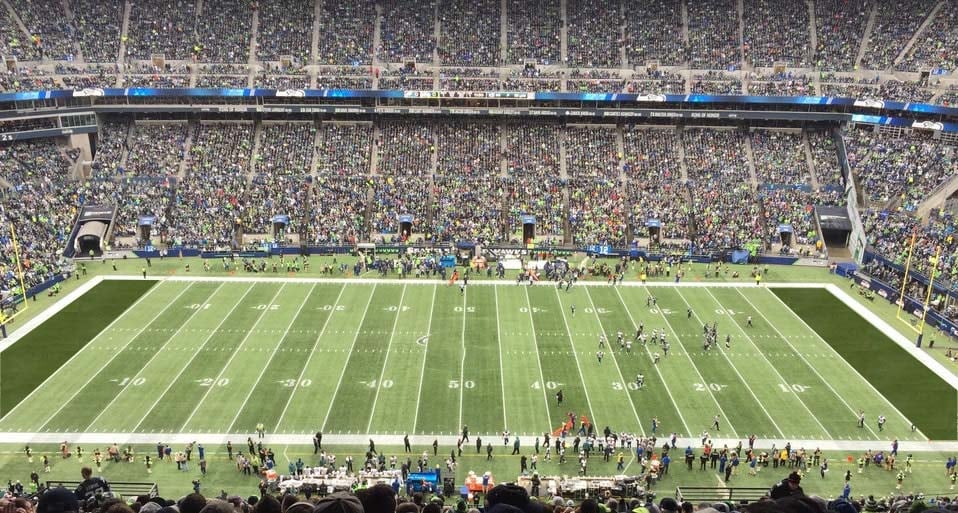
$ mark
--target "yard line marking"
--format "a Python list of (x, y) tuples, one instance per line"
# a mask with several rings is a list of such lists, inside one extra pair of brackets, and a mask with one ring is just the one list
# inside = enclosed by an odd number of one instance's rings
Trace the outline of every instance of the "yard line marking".
[[(43, 388), (56, 376), (63, 370), (69, 367), (72, 362), (76, 358), (88, 348), (93, 349), (92, 345), (99, 338), (112, 329), (112, 327), (154, 292), (160, 288), (163, 282), (158, 282), (142, 295), (119, 315), (114, 319), (82, 348), (73, 355), (62, 365), (26, 396), (4, 416), (0, 418), (0, 422), (6, 419), (16, 412), (21, 405), (28, 404), (33, 395), (37, 393)], [(187, 290), (191, 288), (193, 284), (191, 283), (182, 290), (170, 301), (168, 305), (160, 310), (150, 321), (144, 324), (144, 328), (153, 322), (175, 302)], [(88, 385), (97, 374), (116, 357), (115, 353), (112, 358), (108, 361), (82, 386), (77, 390), (71, 398), (61, 405), (61, 409), (77, 395), (81, 389)], [(54, 305), (30, 320), (38, 318), (48, 310), (54, 309)], [(65, 304), (64, 308), (77, 299), (75, 297)], [(129, 345), (136, 336), (135, 334), (124, 346)], [(5, 342), (9, 341), (16, 335), (12, 334)], [(62, 310), (62, 308), (52, 312), (55, 314)], [(32, 329), (24, 332), (24, 334), (29, 333)], [(130, 329), (127, 331), (134, 331), (134, 329)], [(143, 327), (137, 330), (142, 331)], [(94, 285), (99, 283), (98, 280)]]
[[(200, 305), (180, 326), (159, 348), (152, 349), (153, 353), (150, 358), (136, 373), (131, 380), (132, 381), (139, 377), (143, 371), (149, 368), (150, 364), (162, 353), (164, 348), (175, 338), (182, 328), (191, 322), (199, 312), (204, 310), (202, 305), (209, 304), (211, 299), (219, 292), (225, 283), (218, 286)], [(83, 431), (89, 431), (106, 411), (115, 403), (117, 399), (123, 395), (127, 389), (125, 386), (124, 389), (117, 393), (106, 406), (102, 408), (98, 414)], [(144, 417), (150, 412), (145, 411)]]
[[(342, 369), (334, 392), (331, 397), (328, 409), (325, 415), (320, 431), (324, 431), (330, 414), (336, 398), (338, 395), (345, 372), (349, 362), (349, 356)], [(373, 297), (378, 286), (378, 284), (374, 284), (362, 316), (360, 320), (360, 327), (362, 326), (367, 314)], [(349, 350), (347, 354), (351, 355), (361, 330), (357, 329), (353, 339)]]
[[(629, 403), (637, 422), (640, 431), (643, 437), (647, 436), (631, 395), (628, 388), (628, 383), (625, 379), (620, 368), (615, 355), (615, 351), (610, 347), (609, 354), (611, 358), (622, 383), (622, 388), (628, 399)], [(599, 324), (600, 329), (605, 330), (591, 295), (587, 289), (585, 289), (588, 297), (595, 317)], [(555, 291), (561, 306), (561, 296), (556, 287)], [(589, 332), (588, 336), (595, 336)]]
[[(255, 286), (255, 285), (248, 288), (236, 303), (217, 325), (217, 328), (211, 331), (195, 351), (186, 364), (181, 366), (180, 370), (167, 386), (161, 394), (158, 394), (156, 399), (152, 405), (144, 411), (143, 416), (131, 431), (136, 431), (154, 408), (159, 404), (162, 399), (171, 388), (190, 365), (190, 364), (217, 332), (227, 319)], [(177, 337), (175, 333), (170, 339)], [(160, 353), (158, 350), (154, 357)], [(264, 309), (263, 314), (267, 310), (269, 309)], [(211, 384), (210, 389), (214, 388)], [(144, 368), (149, 367), (146, 364)], [(180, 432), (183, 432), (181, 427)]]
[[(76, 389), (67, 400), (64, 401), (59, 408), (40, 425), (40, 430), (44, 427), (64, 409), (66, 405), (72, 402), (79, 394), (85, 388), (111, 363), (122, 353), (145, 328), (154, 322), (176, 302), (192, 285), (185, 288), (172, 299), (164, 308), (160, 309), (154, 317), (134, 334), (131, 338), (100, 367), (84, 384)], [(198, 309), (189, 316), (187, 320), (191, 319), (200, 310)], [(25, 403), (27, 399), (24, 399), (21, 404)], [(60, 368), (67, 368), (66, 364)]]
[[(729, 320), (745, 337), (749, 342), (758, 352), (761, 357), (773, 370), (783, 384), (787, 384), (788, 382), (780, 372), (776, 366), (772, 364), (762, 351), (757, 345), (752, 338), (734, 319), (730, 318)], [(811, 418), (818, 424), (827, 437), (832, 438), (831, 434), (818, 418), (818, 416), (813, 413), (797, 393), (792, 393), (806, 410)], [(705, 288), (706, 293), (711, 297), (720, 308), (724, 305), (714, 295), (709, 288)], [(770, 325), (778, 332), (773, 323), (770, 323), (766, 317), (759, 311), (759, 313), (766, 321)], [(757, 311), (754, 305), (745, 298), (748, 303)], [(793, 350), (794, 348), (786, 339), (786, 341)], [(717, 347), (720, 351), (724, 351), (721, 347)], [(805, 361), (801, 354), (797, 355)]]
[(393, 327), (387, 343), (386, 354), (383, 362), (379, 380), (378, 381), (379, 385), (376, 390), (370, 413), (370, 417), (367, 426), (367, 432), (370, 432), (372, 421), (375, 416), (376, 406), (378, 402), (378, 398), (383, 387), (382, 383), (388, 363), (389, 354), (398, 325), (399, 318), (401, 313), (405, 294), (407, 288), (404, 284), (401, 294), (397, 309)]
[(462, 419), (465, 383), (464, 382), (464, 369), (466, 349), (465, 342), (465, 338), (467, 303), (467, 287), (463, 284), (463, 308), (462, 306), (463, 313), (461, 335), (461, 356), (460, 367), (459, 392), (459, 415), (458, 426), (461, 428), (463, 424)]
[(504, 431), (508, 431), (508, 425), (506, 409), (506, 398), (504, 380), (504, 373), (502, 357), (501, 330), (501, 325), (499, 311), (498, 288), (494, 288), (495, 310), (497, 329), (497, 344), (499, 355), (500, 379), (500, 385), (502, 397)]
[[(843, 395), (838, 393), (832, 386), (804, 356), (786, 339), (785, 341), (798, 355), (812, 370), (820, 380), (824, 382), (828, 387), (849, 409), (857, 421), (857, 411), (846, 402)], [(766, 322), (772, 326), (778, 334), (784, 337), (774, 324), (770, 322), (763, 312), (756, 308), (754, 304), (743, 294), (739, 290), (739, 294), (753, 307)], [(811, 331), (817, 334), (812, 328), (783, 302), (777, 295), (770, 291), (768, 292), (782, 303), (785, 309), (802, 322), (805, 327)], [(866, 422), (865, 426), (877, 440), (883, 439), (876, 433), (868, 422)], [(871, 386), (871, 383), (859, 374), (857, 372), (843, 357), (839, 359), (852, 368), (860, 378)], [(834, 348), (820, 337), (818, 337), (821, 342), (834, 351)], [(887, 400), (887, 399), (872, 386), (872, 390), (881, 398)], [(910, 423), (906, 417), (899, 412), (898, 412), (906, 422)], [(837, 351), (834, 353), (838, 354)]]
[[(766, 415), (774, 426), (780, 437), (786, 438), (783, 432), (773, 418), (742, 375), (727, 354), (721, 353), (729, 364), (729, 365), (739, 378), (755, 401)], [(676, 292), (689, 309), (691, 309), (691, 305), (679, 289), (675, 289)], [(697, 319), (700, 324), (705, 324), (704, 323), (697, 313), (693, 309), (693, 316)], [(728, 422), (731, 424), (730, 418)]]
[(534, 321), (532, 315), (532, 308), (527, 286), (524, 287), (527, 301), (527, 309), (532, 329), (532, 337), (537, 355), (536, 360), (540, 376), (540, 382), (543, 393), (544, 405), (545, 403), (548, 423), (548, 427), (550, 431), (554, 429), (551, 424), (552, 423), (546, 389), (546, 382), (544, 378), (541, 361)]
[[(586, 381), (582, 372), (578, 357), (573, 350), (574, 358), (580, 378), (590, 414), (590, 419), (594, 426), (598, 420), (596, 419), (593, 411)], [(558, 289), (554, 288), (553, 289), (556, 294), (563, 320), (566, 327), (566, 334), (567, 334), (570, 346), (575, 350), (570, 327), (565, 314), (565, 308), (558, 293)], [(625, 389), (625, 384), (622, 385)]]
[(422, 389), (426, 359), (426, 355), (428, 351), (429, 339), (431, 336), (431, 326), (434, 315), (436, 294), (438, 289), (438, 285), (433, 285), (433, 291), (430, 311), (430, 315), (427, 327), (426, 338), (427, 336), (426, 348), (423, 352), (421, 359), (420, 377), (417, 394), (417, 399), (415, 411), (413, 433), (416, 433), (418, 425), (418, 415), (422, 397)]
[(282, 424), (284, 417), (287, 412), (296, 391), (300, 388), (300, 384), (308, 368), (313, 356), (317, 351), (319, 342), (324, 334), (337, 307), (347, 286), (343, 284), (330, 312), (314, 342), (312, 349), (307, 357), (306, 361), (280, 415), (273, 427), (273, 431), (277, 430)]
[[(667, 318), (666, 315), (659, 310), (659, 314), (680, 345), (683, 349), (682, 353), (686, 356), (702, 383), (708, 382), (704, 378), (682, 341), (682, 337), (679, 336)], [(709, 387), (705, 387), (706, 391), (713, 401), (722, 417), (726, 419), (729, 426), (732, 430), (733, 435), (738, 438), (737, 432), (712, 391)], [(633, 324), (633, 329), (637, 328), (634, 318), (625, 300), (621, 294), (620, 288), (615, 287), (616, 292), (624, 308), (628, 314)], [(666, 381), (656, 365), (656, 370), (664, 383)], [(680, 409), (673, 399), (673, 404), (681, 417)], [(695, 433), (690, 431), (689, 437), (697, 436)], [(651, 355), (651, 351), (646, 344), (645, 349)], [(645, 289), (647, 294), (651, 295), (650, 291)], [(672, 398), (671, 392), (669, 395)]]
[[(261, 366), (261, 370), (256, 379), (253, 385), (249, 390), (240, 407), (238, 407), (235, 415), (226, 431), (227, 433), (232, 432), (232, 429), (246, 405), (265, 373), (280, 347), (287, 337), (289, 329), (293, 326), (316, 287), (314, 283), (309, 291), (298, 307), (296, 312), (290, 320), (279, 343), (274, 348), (266, 362)], [(273, 303), (283, 289), (282, 287), (271, 300), (269, 304)], [(256, 322), (258, 324), (265, 316), (265, 310)], [(227, 364), (221, 370), (221, 372), (230, 366)], [(244, 338), (243, 343), (248, 338), (249, 334)], [(211, 386), (207, 393), (214, 388)]]

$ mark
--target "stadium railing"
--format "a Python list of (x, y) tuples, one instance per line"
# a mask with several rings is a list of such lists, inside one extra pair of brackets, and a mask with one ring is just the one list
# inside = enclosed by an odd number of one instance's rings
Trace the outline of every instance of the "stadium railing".
[(767, 496), (769, 492), (769, 488), (749, 487), (733, 487), (729, 488), (721, 487), (703, 487), (681, 486), (676, 488), (675, 497), (678, 502), (688, 501), (694, 503), (704, 501), (716, 502), (717, 501), (733, 501), (739, 503), (753, 502)]
[[(157, 483), (139, 482), (123, 482), (111, 481), (109, 483), (111, 492), (118, 494), (122, 497), (137, 497), (143, 495), (153, 498), (159, 496), (158, 487)], [(74, 490), (82, 483), (79, 481), (46, 481), (47, 489), (61, 486), (70, 490)]]

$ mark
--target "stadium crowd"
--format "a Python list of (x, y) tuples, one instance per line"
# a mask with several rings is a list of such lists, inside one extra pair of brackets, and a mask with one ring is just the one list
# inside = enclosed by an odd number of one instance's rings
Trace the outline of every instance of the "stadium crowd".
[(849, 164), (859, 186), (871, 205), (882, 207), (893, 202), (905, 210), (912, 211), (936, 188), (945, 181), (958, 173), (958, 161), (953, 147), (921, 134), (899, 138), (881, 137), (866, 130), (856, 130), (849, 133), (845, 140)]
[(631, 207), (628, 213), (628, 222), (632, 228), (633, 238), (645, 232), (649, 220), (659, 220), (661, 224), (661, 237), (667, 239), (686, 239), (688, 234), (688, 200), (682, 174), (681, 159), (678, 150), (680, 140), (674, 130), (634, 129), (623, 130), (624, 156), (624, 172), (627, 178), (626, 193)]
[(62, 255), (79, 200), (79, 190), (68, 186), (68, 177), (73, 163), (53, 141), (42, 139), (0, 147), (0, 176), (7, 185), (3, 191), (3, 224), (0, 242), (3, 248), (0, 258), (4, 292), (16, 295), (23, 292), (17, 279), (16, 258), (10, 233), (11, 223), (15, 229), (19, 248), (19, 258), (23, 268), (24, 281), (27, 288), (37, 285), (62, 272), (66, 263)]
[(568, 219), (574, 244), (622, 244), (625, 240), (625, 213), (624, 196), (621, 189), (622, 171), (621, 155), (617, 148), (615, 130), (610, 127), (577, 127), (568, 129), (565, 135), (566, 161), (569, 177), (569, 208)]
[[(127, 33), (123, 33), (123, 3), (80, 0), (68, 6), (48, 5), (38, 0), (28, 0), (0, 16), (0, 50), (20, 61), (0, 73), (0, 91), (70, 88), (126, 87), (253, 87), (283, 90), (311, 88), (399, 88), (417, 90), (520, 90), (655, 94), (685, 94), (831, 95), (864, 99), (933, 102), (952, 106), (954, 82), (947, 73), (955, 69), (953, 0), (935, 11), (935, 0), (911, 0), (890, 4), (856, 0), (817, 0), (809, 4), (771, 0), (756, 0), (740, 12), (735, 1), (711, 0), (686, 5), (686, 18), (674, 0), (616, 6), (573, 0), (564, 6), (556, 0), (508, 1), (503, 12), (501, 2), (431, 1), (424, 5), (398, 0), (383, 1), (380, 12), (372, 0), (325, 1), (316, 9), (302, 9), (287, 0), (260, 5), (234, 0), (207, 5), (177, 0), (163, 0), (156, 5), (131, 4)], [(524, 71), (505, 67), (482, 71), (482, 78), (470, 79), (479, 67), (518, 65), (530, 62), (560, 69)], [(238, 73), (195, 69), (195, 62), (256, 66)], [(934, 70), (932, 81), (889, 75), (891, 69), (910, 72)], [(745, 63), (754, 67), (745, 78), (732, 74)], [(783, 64), (789, 71), (772, 73), (763, 70)], [(458, 73), (439, 71), (439, 65), (459, 67)], [(411, 73), (404, 64), (415, 61), (421, 69)], [(168, 62), (153, 67), (152, 58), (161, 56)], [(114, 69), (88, 67), (93, 63), (114, 65)], [(822, 72), (820, 86), (808, 71)], [(56, 76), (44, 77), (56, 66)], [(390, 66), (403, 65), (399, 74)]]
[(685, 129), (682, 135), (691, 194), (691, 210), (694, 222), (691, 238), (699, 250), (709, 250), (721, 247), (735, 246), (760, 237), (762, 232), (754, 192), (757, 185), (752, 178), (746, 153), (744, 134), (736, 130)]
[(677, 0), (655, 0), (650, 2), (634, 3), (625, 3), (625, 49), (628, 62), (634, 67), (647, 65), (656, 59), (662, 66), (679, 66), (686, 61), (686, 49), (682, 34), (681, 2)]
[(865, 69), (884, 70), (892, 68), (895, 60), (933, 8), (936, 2), (929, 0), (909, 0), (899, 4), (876, 3), (876, 14), (875, 25), (864, 43), (867, 48), (862, 58), (861, 64)]
[(564, 230), (564, 198), (565, 182), (562, 178), (560, 152), (560, 129), (558, 125), (530, 124), (513, 124), (504, 128), (507, 175), (503, 178), (508, 212), (506, 223), (509, 237), (513, 237), (521, 230), (520, 215), (535, 215), (538, 232), (545, 235), (560, 235)]
[(253, 144), (253, 128), (251, 124), (214, 124), (197, 124), (192, 131), (192, 143), (187, 157), (188, 167), (186, 174), (177, 188), (175, 202), (171, 206), (172, 225), (170, 229), (170, 238), (176, 244), (203, 247), (229, 247), (235, 244), (234, 224), (247, 207), (243, 200), (247, 197), (249, 188), (247, 176)]
[[(413, 215), (415, 231), (434, 241), (517, 241), (521, 214), (536, 216), (539, 236), (568, 236), (574, 244), (625, 244), (628, 240), (645, 239), (648, 220), (660, 221), (662, 239), (694, 239), (702, 251), (764, 239), (773, 243), (775, 226), (792, 223), (804, 236), (802, 244), (814, 240), (812, 205), (843, 204), (844, 184), (832, 134), (814, 131), (803, 133), (773, 130), (742, 131), (718, 129), (655, 129), (624, 127), (397, 121), (362, 123), (262, 122), (259, 127), (242, 123), (135, 122), (105, 119), (90, 176), (77, 203), (100, 201), (118, 204), (120, 223), (114, 237), (136, 236), (138, 217), (153, 216), (162, 242), (202, 247), (230, 246), (239, 233), (274, 237), (273, 216), (290, 216), (284, 234), (295, 234), (317, 243), (355, 241), (377, 234), (399, 234), (398, 215)], [(930, 191), (956, 173), (953, 149), (929, 138), (879, 138), (859, 130), (845, 135), (851, 169), (872, 204), (898, 200), (904, 210), (913, 210)], [(11, 184), (25, 180), (22, 168), (11, 167), (5, 177)], [(31, 147), (14, 143), (10, 149)], [(124, 240), (123, 246), (143, 243)]]
[(745, 61), (756, 67), (771, 67), (778, 63), (786, 63), (791, 67), (809, 68), (812, 50), (809, 38), (809, 13), (806, 5), (786, 0), (761, 0), (748, 3), (743, 13), (743, 44)]
[[(351, 244), (365, 240), (397, 240), (419, 235), (430, 241), (521, 242), (521, 215), (536, 216), (536, 237), (563, 239), (577, 246), (598, 244), (683, 247), (691, 241), (696, 252), (757, 243), (767, 251), (779, 247), (779, 225), (793, 226), (792, 246), (811, 246), (819, 239), (813, 205), (844, 205), (845, 185), (832, 132), (623, 126), (395, 120), (369, 122), (164, 122), (107, 116), (102, 122), (89, 174), (79, 177), (80, 153), (54, 143), (24, 142), (3, 145), (6, 215), (28, 212), (31, 220), (21, 235), (25, 247), (43, 249), (30, 253), (31, 284), (37, 284), (63, 268), (60, 259), (78, 205), (100, 203), (117, 205), (117, 223), (108, 246), (124, 249), (154, 243), (209, 248), (243, 244), (240, 234), (288, 243)], [(891, 214), (869, 224), (869, 244), (894, 263), (902, 257), (906, 232), (919, 229), (924, 252), (952, 245), (953, 218), (942, 213), (920, 222), (911, 214), (932, 191), (958, 173), (953, 146), (923, 134), (895, 137), (854, 129), (842, 134), (851, 171), (869, 206)], [(953, 258), (946, 256), (939, 271), (950, 281), (958, 276)], [(400, 215), (412, 215), (412, 233), (400, 233)], [(152, 231), (143, 231), (142, 217), (152, 220)], [(275, 226), (274, 216), (289, 216), (285, 222)]]

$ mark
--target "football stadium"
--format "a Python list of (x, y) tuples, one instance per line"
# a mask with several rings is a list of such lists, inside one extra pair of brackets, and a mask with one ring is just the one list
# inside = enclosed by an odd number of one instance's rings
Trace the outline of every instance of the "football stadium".
[(958, 511), (958, 2), (954, 0), (419, 0), (0, 0), (0, 476), (2, 513), (836, 513)]

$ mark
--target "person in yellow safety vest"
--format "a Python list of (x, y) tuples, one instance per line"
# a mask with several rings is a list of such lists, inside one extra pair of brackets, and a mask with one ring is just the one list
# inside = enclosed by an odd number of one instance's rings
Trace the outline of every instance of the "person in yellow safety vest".
[(762, 278), (762, 277), (761, 273), (756, 273), (755, 277), (756, 285), (760, 285)]

